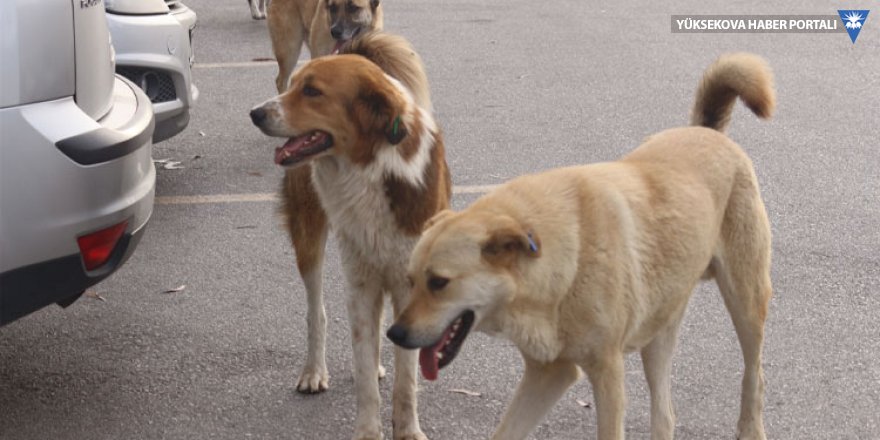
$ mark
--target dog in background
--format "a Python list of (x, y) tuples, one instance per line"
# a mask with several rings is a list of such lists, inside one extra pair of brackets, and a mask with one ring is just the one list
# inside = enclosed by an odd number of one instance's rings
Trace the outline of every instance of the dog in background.
[(279, 94), (286, 90), (289, 78), (298, 60), (303, 44), (307, 45), (311, 58), (315, 58), (333, 53), (360, 33), (384, 28), (380, 0), (272, 0), (268, 6), (268, 26), (274, 54), (279, 66), (276, 87)]
[(696, 284), (702, 279), (715, 279), (734, 324), (745, 361), (737, 439), (764, 440), (762, 350), (765, 320), (772, 291), (770, 275), (771, 243), (770, 226), (751, 161), (740, 147), (723, 134), (737, 96), (760, 118), (770, 117), (775, 103), (771, 72), (761, 57), (743, 53), (723, 56), (707, 69), (697, 93), (691, 127), (670, 129), (654, 135), (620, 161), (559, 169), (514, 179), (456, 214), (447, 210), (432, 219), (414, 250), (408, 270), (413, 287), (412, 300), (386, 333), (393, 342), (407, 348), (420, 348), (419, 360), (424, 377), (436, 380), (438, 370), (452, 361), (472, 328), (508, 338), (518, 347), (525, 361), (525, 374), (494, 436), (498, 440), (524, 439), (584, 370), (591, 382), (596, 404), (599, 440), (624, 439), (624, 354), (639, 349), (651, 395), (651, 439), (672, 440), (675, 423), (671, 390), (671, 362), (682, 316)]
[[(349, 292), (348, 307), (354, 356), (354, 374), (357, 398), (356, 439), (381, 439), (380, 398), (377, 377), (383, 375), (379, 359), (384, 294), (390, 294), (393, 310), (398, 314), (410, 298), (405, 269), (408, 258), (427, 220), (450, 205), (451, 184), (440, 130), (433, 117), (427, 79), (420, 58), (404, 38), (376, 32), (361, 35), (341, 49), (339, 55), (313, 59), (295, 72), (286, 91), (251, 110), (253, 123), (269, 136), (288, 138), (275, 152), (275, 163), (288, 168), (282, 186), (282, 209), (296, 253), (298, 268), (307, 288), (308, 356), (296, 389), (307, 394), (327, 390), (329, 378), (325, 360), (326, 316), (323, 303), (322, 270), (325, 244), (329, 223), (337, 235)], [(396, 347), (393, 395), (393, 424), (394, 440), (427, 440), (420, 428), (417, 412), (417, 358), (414, 352)]]
[(248, 2), (252, 17), (255, 20), (259, 20), (266, 19), (266, 3), (270, 0), (248, 0)]

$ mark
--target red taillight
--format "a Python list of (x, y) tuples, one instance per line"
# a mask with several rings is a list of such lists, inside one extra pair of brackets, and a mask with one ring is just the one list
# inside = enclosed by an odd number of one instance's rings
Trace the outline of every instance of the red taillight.
[(98, 268), (107, 262), (113, 250), (127, 227), (127, 220), (121, 223), (80, 237), (77, 240), (85, 267), (89, 271), (93, 270)]

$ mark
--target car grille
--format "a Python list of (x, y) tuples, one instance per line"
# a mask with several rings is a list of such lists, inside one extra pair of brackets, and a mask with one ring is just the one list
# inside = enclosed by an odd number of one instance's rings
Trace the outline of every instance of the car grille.
[(158, 103), (172, 101), (177, 98), (174, 82), (169, 74), (148, 68), (123, 66), (117, 66), (117, 73), (127, 78), (143, 89), (146, 94), (153, 103)]
[(174, 10), (182, 7), (183, 6), (180, 0), (165, 0), (165, 3), (169, 10), (174, 11)]

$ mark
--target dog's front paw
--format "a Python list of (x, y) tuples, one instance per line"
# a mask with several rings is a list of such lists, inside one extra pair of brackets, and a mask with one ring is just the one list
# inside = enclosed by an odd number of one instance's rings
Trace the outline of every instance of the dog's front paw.
[(376, 433), (360, 432), (356, 432), (352, 438), (354, 440), (383, 440), (383, 436), (381, 432)]
[(737, 440), (767, 440), (763, 430), (749, 430), (746, 432), (737, 434)]
[(428, 438), (425, 434), (420, 431), (416, 431), (418, 432), (400, 434), (394, 433), (394, 440), (428, 440)]
[(310, 394), (319, 393), (325, 391), (329, 388), (329, 375), (326, 369), (322, 369), (314, 370), (307, 368), (301, 374), (297, 384), (297, 391), (301, 393)]
[(745, 420), (741, 420), (738, 424), (737, 440), (766, 440), (766, 436), (764, 431), (763, 424), (760, 418), (758, 420), (745, 418)]

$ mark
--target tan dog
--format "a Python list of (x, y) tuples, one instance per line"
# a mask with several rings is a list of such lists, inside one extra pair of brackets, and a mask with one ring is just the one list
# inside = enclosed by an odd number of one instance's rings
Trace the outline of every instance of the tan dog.
[(724, 56), (709, 68), (697, 93), (692, 127), (672, 129), (656, 134), (620, 161), (559, 169), (514, 179), (458, 213), (446, 211), (433, 219), (414, 250), (409, 267), (414, 296), (387, 334), (397, 345), (419, 349), (422, 374), (431, 380), (454, 357), (471, 328), (507, 337), (519, 348), (525, 361), (525, 375), (494, 437), (501, 440), (523, 439), (584, 370), (592, 383), (598, 418), (598, 439), (608, 440), (624, 438), (624, 353), (640, 350), (651, 395), (651, 439), (671, 439), (675, 427), (670, 386), (671, 359), (682, 315), (695, 285), (702, 279), (715, 278), (738, 334), (745, 362), (738, 439), (765, 439), (762, 419), (763, 383), (761, 360), (763, 327), (771, 294), (769, 224), (751, 162), (744, 152), (723, 133), (737, 95), (760, 117), (769, 117), (775, 105), (770, 73), (763, 60), (748, 53)]
[(279, 66), (279, 72), (276, 78), (276, 86), (279, 94), (286, 90), (290, 76), (299, 58), (303, 43), (307, 44), (311, 59), (330, 54), (360, 33), (375, 30), (381, 30), (383, 26), (382, 9), (379, 0), (272, 0), (268, 6), (268, 17), (267, 22), (274, 54)]
[[(275, 162), (288, 168), (282, 190), (283, 208), (308, 296), (308, 357), (297, 387), (302, 392), (319, 392), (327, 389), (329, 380), (325, 360), (326, 319), (321, 286), (321, 271), (328, 219), (337, 235), (350, 293), (348, 304), (354, 354), (354, 372), (358, 408), (354, 439), (379, 439), (382, 435), (379, 413), (380, 400), (377, 377), (383, 374), (378, 360), (384, 293), (389, 293), (396, 314), (410, 298), (405, 269), (408, 257), (426, 221), (449, 205), (451, 186), (440, 131), (433, 118), (427, 82), (420, 58), (403, 38), (374, 32), (358, 38), (341, 50), (341, 55), (311, 60), (294, 74), (288, 91), (251, 110), (252, 121), (267, 135), (290, 138), (275, 153)], [(393, 398), (394, 439), (425, 439), (418, 421), (416, 402), (417, 368), (416, 353), (396, 347)]]

